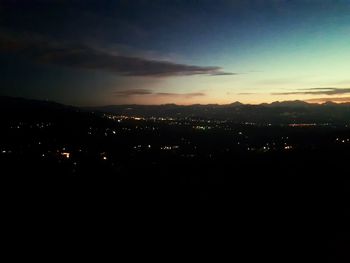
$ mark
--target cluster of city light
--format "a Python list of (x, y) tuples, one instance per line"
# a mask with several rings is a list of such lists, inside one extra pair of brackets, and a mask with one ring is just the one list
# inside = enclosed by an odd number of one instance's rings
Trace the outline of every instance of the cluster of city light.
[(69, 159), (71, 155), (71, 153), (69, 152), (61, 152), (61, 155), (66, 158)]
[(336, 138), (336, 142), (343, 143), (350, 143), (350, 139), (348, 138)]
[(180, 147), (176, 145), (174, 146), (163, 146), (159, 148), (162, 150), (172, 150), (177, 149)]
[(314, 123), (291, 123), (293, 124), (289, 124), (288, 126), (293, 127), (304, 127), (315, 126), (318, 124)]
[(15, 124), (10, 126), (10, 127), (8, 128), (13, 129), (32, 128), (30, 129), (36, 128), (43, 129), (52, 126), (52, 123), (50, 122), (40, 122), (32, 124), (31, 124), (24, 122), (19, 122)]
[(194, 129), (199, 130), (208, 130), (213, 128), (210, 126), (193, 126)]

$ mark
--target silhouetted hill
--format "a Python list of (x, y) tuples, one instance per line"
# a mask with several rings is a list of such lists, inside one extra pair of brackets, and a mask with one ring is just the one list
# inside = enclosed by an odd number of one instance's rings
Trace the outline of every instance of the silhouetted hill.
[(104, 125), (105, 120), (96, 114), (90, 112), (79, 108), (50, 101), (46, 101), (0, 96), (0, 110), (1, 126), (11, 125), (22, 122), (27, 123), (38, 123), (42, 122), (49, 123), (54, 123), (61, 127), (65, 127), (66, 131), (72, 132), (75, 128), (76, 131), (93, 124)]
[(75, 113), (81, 111), (79, 109), (72, 106), (69, 106), (50, 101), (34, 100), (14, 97), (0, 96), (0, 117), (7, 119), (20, 119), (24, 120), (29, 118), (31, 119), (35, 118), (39, 120), (50, 119), (64, 115)]
[(51, 101), (38, 100), (28, 99), (17, 97), (0, 96), (0, 109), (11, 109), (15, 110), (20, 109), (44, 109), (42, 108), (49, 109), (47, 108), (59, 110), (68, 109), (74, 109), (74, 107), (65, 105)]

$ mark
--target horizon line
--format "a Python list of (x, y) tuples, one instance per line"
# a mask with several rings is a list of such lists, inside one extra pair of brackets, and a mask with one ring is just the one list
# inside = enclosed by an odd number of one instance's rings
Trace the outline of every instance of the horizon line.
[(192, 106), (196, 105), (205, 106), (213, 105), (222, 106), (226, 106), (235, 104), (239, 104), (243, 106), (253, 106), (270, 105), (276, 103), (303, 103), (309, 105), (322, 105), (331, 103), (338, 105), (350, 104), (350, 99), (347, 101), (340, 101), (340, 102), (329, 100), (323, 100), (323, 102), (321, 97), (319, 102), (311, 102), (307, 100), (286, 100), (278, 101), (280, 100), (270, 102), (254, 103), (243, 103), (239, 101), (235, 101), (230, 103), (226, 103), (222, 104), (218, 103), (210, 103), (204, 104), (200, 103), (186, 104), (166, 103), (158, 104), (140, 104), (136, 103), (128, 104), (115, 104), (93, 105), (89, 105), (85, 106), (77, 104), (68, 104), (55, 100), (48, 99), (30, 98), (16, 96), (0, 95), (0, 97), (4, 97), (16, 99), (21, 99), (37, 101), (43, 101), (56, 103), (68, 106), (79, 107), (84, 108), (116, 106), (164, 106), (168, 105), (183, 106)]

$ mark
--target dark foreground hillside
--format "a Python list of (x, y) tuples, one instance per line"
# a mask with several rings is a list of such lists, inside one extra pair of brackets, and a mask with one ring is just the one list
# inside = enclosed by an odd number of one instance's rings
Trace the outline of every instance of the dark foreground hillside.
[[(251, 125), (211, 120), (187, 120), (134, 118), (120, 117), (108, 114), (85, 112), (75, 108), (51, 103), (2, 98), (0, 149), (1, 178), (3, 187), (9, 192), (6, 199), (42, 203), (48, 206), (63, 202), (77, 208), (87, 203), (100, 209), (115, 210), (122, 204), (137, 209), (158, 205), (158, 212), (165, 211), (175, 204), (180, 204), (183, 215), (178, 214), (170, 216), (180, 224), (186, 222), (202, 234), (219, 232), (236, 241), (235, 249), (255, 257), (270, 254), (282, 262), (309, 261), (334, 262), (346, 262), (349, 249), (349, 203), (350, 177), (348, 165), (350, 150), (350, 129), (344, 125), (311, 126), (267, 125)], [(249, 244), (255, 252), (251, 253), (245, 244)], [(195, 214), (196, 220), (189, 219)]]

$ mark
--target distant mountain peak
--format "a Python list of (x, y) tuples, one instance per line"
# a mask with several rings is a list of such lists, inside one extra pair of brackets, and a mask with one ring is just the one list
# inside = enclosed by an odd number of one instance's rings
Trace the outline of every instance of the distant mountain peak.
[(279, 102), (281, 101), (276, 101), (271, 103), (270, 106), (274, 106), (291, 107), (302, 107), (309, 106), (310, 104), (304, 101), (298, 100), (295, 100), (291, 101), (285, 101)]
[(228, 105), (233, 106), (241, 106), (245, 104), (240, 103), (242, 102), (236, 101)]
[(338, 105), (338, 104), (332, 101), (327, 101), (321, 104), (323, 105), (332, 106), (337, 105)]

